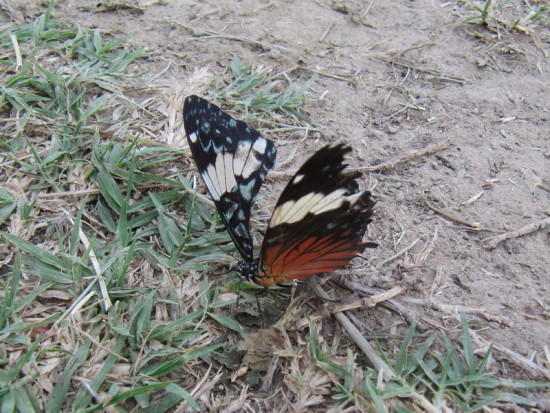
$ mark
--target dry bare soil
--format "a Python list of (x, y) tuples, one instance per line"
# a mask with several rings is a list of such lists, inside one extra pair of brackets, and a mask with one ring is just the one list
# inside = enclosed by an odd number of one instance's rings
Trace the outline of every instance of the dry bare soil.
[[(330, 142), (344, 141), (353, 145), (351, 167), (372, 167), (428, 148), (432, 150), (383, 168), (365, 168), (363, 187), (371, 187), (377, 198), (376, 214), (369, 237), (379, 243), (377, 250), (368, 250), (370, 264), (359, 263), (339, 273), (381, 291), (399, 285), (407, 288), (400, 300), (431, 329), (441, 326), (451, 331), (458, 330), (457, 311), (466, 311), (481, 349), (488, 341), (496, 344), (493, 370), (506, 370), (509, 377), (549, 380), (550, 308), (550, 235), (548, 229), (550, 210), (550, 33), (547, 20), (513, 22), (526, 16), (525, 4), (516, 0), (492, 9), (487, 25), (467, 19), (481, 15), (469, 3), (429, 1), (286, 1), (170, 1), (115, 4), (67, 0), (57, 2), (54, 17), (117, 35), (131, 34), (129, 43), (145, 48), (151, 57), (141, 62), (139, 70), (150, 70), (151, 93), (168, 107), (192, 93), (205, 94), (205, 85), (226, 71), (234, 54), (278, 72), (286, 70), (295, 83), (303, 83), (316, 75), (304, 111), (320, 127), (315, 130), (299, 129), (291, 133), (263, 131), (279, 148), (277, 165), (263, 193), (271, 206), (289, 176), (311, 152)], [(379, 307), (354, 312), (364, 322), (365, 332), (398, 342), (408, 325), (397, 315)], [(166, 119), (149, 138), (184, 146), (180, 117), (174, 123)], [(29, 20), (36, 16), (35, 4), (16, 0), (11, 6), (17, 18)], [(387, 259), (411, 247), (393, 260)]]

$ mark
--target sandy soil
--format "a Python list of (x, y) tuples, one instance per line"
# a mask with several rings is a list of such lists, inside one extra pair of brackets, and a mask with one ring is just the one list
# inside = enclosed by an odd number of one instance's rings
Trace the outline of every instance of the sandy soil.
[[(550, 212), (550, 125), (550, 29), (541, 20), (518, 30), (505, 25), (526, 15), (526, 5), (514, 1), (494, 10), (494, 29), (465, 21), (477, 13), (466, 3), (392, 0), (375, 2), (313, 0), (291, 1), (184, 1), (142, 2), (142, 10), (81, 1), (59, 1), (53, 14), (58, 18), (119, 35), (133, 33), (129, 43), (145, 48), (152, 56), (142, 66), (155, 75), (170, 64), (157, 80), (159, 94), (200, 93), (200, 85), (190, 81), (202, 69), (214, 75), (224, 72), (234, 53), (246, 61), (256, 56), (257, 62), (278, 71), (300, 66), (309, 70), (294, 70), (289, 76), (301, 83), (318, 73), (306, 109), (311, 119), (325, 126), (319, 133), (269, 134), (279, 147), (277, 172), (295, 171), (309, 152), (330, 141), (345, 140), (354, 146), (353, 167), (371, 166), (448, 140), (447, 148), (410, 160), (387, 171), (365, 173), (365, 186), (371, 186), (378, 199), (377, 213), (370, 235), (381, 245), (376, 251), (370, 251), (373, 267), (419, 240), (407, 253), (367, 274), (359, 264), (342, 274), (383, 291), (397, 284), (407, 287), (406, 296), (433, 300), (420, 303), (403, 302), (438, 325), (453, 329), (458, 327), (451, 305), (467, 309), (473, 328), (483, 337), (544, 365), (544, 347), (550, 343), (550, 237), (548, 227), (490, 246), (486, 239), (536, 223), (548, 224)], [(406, 326), (398, 316), (376, 309), (357, 313), (380, 337), (403, 333)], [(17, 0), (16, 13), (25, 20), (35, 18), (35, 5)], [(276, 173), (267, 184), (276, 195), (286, 179)], [(429, 208), (426, 202), (454, 219), (450, 219)], [(496, 352), (497, 360), (507, 361), (506, 353)], [(195, 38), (210, 32), (220, 36)]]

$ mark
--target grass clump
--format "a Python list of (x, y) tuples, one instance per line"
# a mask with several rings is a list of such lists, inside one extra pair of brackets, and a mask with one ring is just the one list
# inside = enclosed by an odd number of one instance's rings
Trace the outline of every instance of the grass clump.
[(441, 336), (442, 350), (435, 349), (436, 337), (432, 336), (412, 350), (412, 342), (416, 326), (416, 322), (410, 326), (401, 345), (395, 361), (391, 361), (384, 354), (384, 359), (396, 376), (385, 382), (380, 380), (379, 372), (363, 369), (357, 366), (352, 353), (348, 351), (345, 363), (333, 362), (331, 355), (333, 349), (322, 350), (315, 325), (310, 321), (310, 352), (315, 366), (328, 374), (334, 385), (332, 398), (339, 401), (342, 409), (350, 406), (360, 406), (380, 412), (399, 411), (414, 411), (416, 406), (428, 412), (453, 411), (473, 412), (493, 407), (503, 407), (509, 403), (533, 407), (536, 403), (518, 393), (523, 389), (549, 386), (548, 383), (506, 380), (495, 377), (487, 368), (492, 355), (492, 346), (488, 349), (479, 361), (474, 352), (467, 319), (463, 313), (462, 317), (462, 339), (456, 345), (443, 330)]
[(234, 55), (231, 62), (229, 74), (210, 86), (214, 89), (213, 98), (228, 103), (237, 110), (243, 111), (248, 114), (243, 118), (243, 121), (264, 124), (270, 126), (270, 131), (276, 131), (298, 129), (289, 125), (288, 121), (306, 124), (309, 127), (319, 126), (298, 109), (305, 103), (307, 93), (317, 78), (312, 77), (300, 85), (294, 82), (289, 76), (289, 71), (272, 74), (270, 68), (255, 64), (254, 60), (248, 63), (243, 63), (239, 56)]

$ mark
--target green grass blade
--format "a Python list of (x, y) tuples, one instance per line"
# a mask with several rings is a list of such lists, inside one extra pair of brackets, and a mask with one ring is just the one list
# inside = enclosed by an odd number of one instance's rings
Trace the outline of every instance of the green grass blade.
[(243, 326), (237, 321), (232, 318), (229, 317), (221, 314), (212, 313), (208, 313), (209, 316), (225, 327), (230, 329), (242, 335), (246, 332)]
[[(52, 391), (46, 404), (45, 413), (56, 413), (62, 411), (66, 401), (72, 379), (76, 369), (82, 365), (88, 356), (91, 345), (91, 340), (85, 339), (80, 344), (60, 375)], [(99, 328), (94, 328), (96, 334), (98, 329)]]
[(3, 231), (0, 231), (0, 234), (13, 244), (23, 251), (45, 264), (50, 265), (60, 270), (64, 270), (64, 262), (52, 254), (45, 250), (35, 245), (28, 241)]

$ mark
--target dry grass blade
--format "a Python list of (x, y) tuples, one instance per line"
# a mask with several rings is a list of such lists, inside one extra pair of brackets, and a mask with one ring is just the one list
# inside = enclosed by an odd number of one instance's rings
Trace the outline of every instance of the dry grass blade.
[[(376, 370), (381, 370), (385, 380), (391, 379), (395, 376), (391, 370), (383, 360), (378, 353), (363, 336), (359, 330), (353, 325), (346, 315), (340, 312), (338, 312), (333, 314), (334, 316), (344, 329), (349, 335), (352, 340), (361, 350), (372, 364)], [(330, 298), (315, 279), (308, 279), (308, 284), (318, 296), (325, 300), (330, 300)]]

